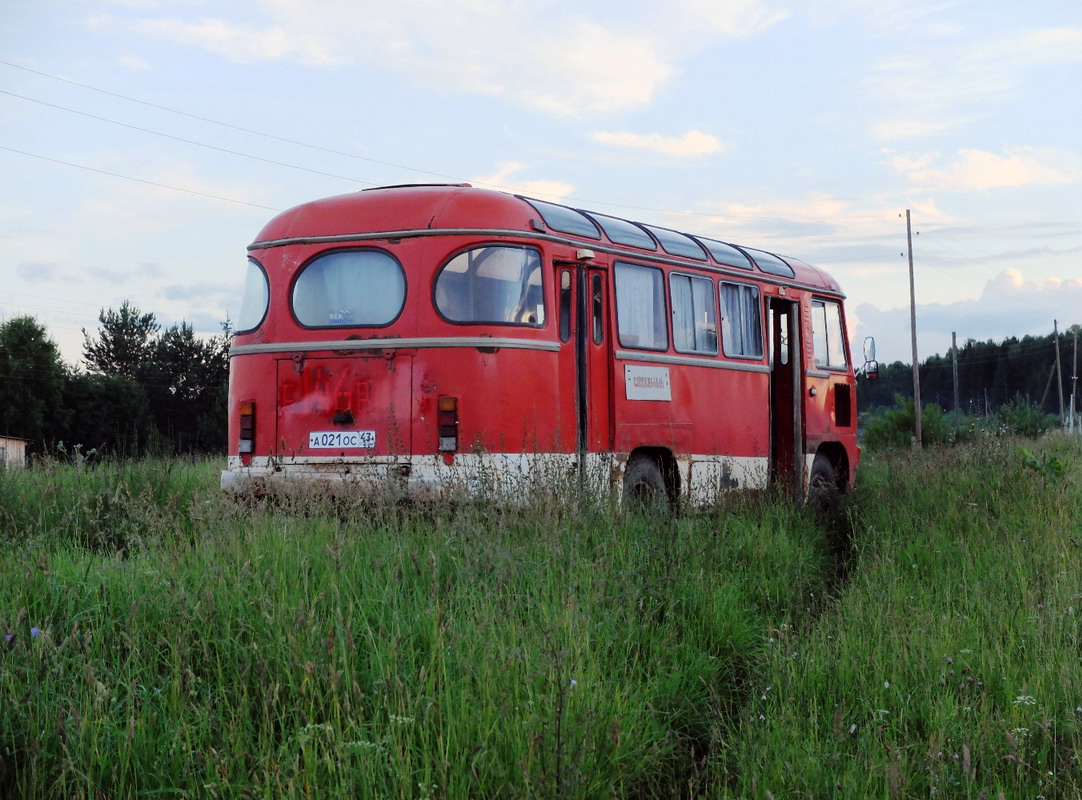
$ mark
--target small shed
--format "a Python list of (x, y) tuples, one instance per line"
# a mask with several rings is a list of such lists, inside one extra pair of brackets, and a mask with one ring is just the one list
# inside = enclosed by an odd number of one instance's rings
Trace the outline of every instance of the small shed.
[(26, 462), (26, 446), (29, 440), (16, 437), (6, 436), (0, 435), (0, 468), (21, 468), (25, 466)]

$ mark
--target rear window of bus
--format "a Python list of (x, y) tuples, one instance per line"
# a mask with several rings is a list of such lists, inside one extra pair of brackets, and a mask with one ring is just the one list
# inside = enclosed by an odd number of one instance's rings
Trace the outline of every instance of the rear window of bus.
[(384, 326), (394, 321), (402, 311), (406, 293), (406, 279), (401, 265), (388, 253), (378, 250), (338, 250), (319, 255), (303, 267), (293, 287), (292, 302), (293, 313), (300, 325), (311, 328)]

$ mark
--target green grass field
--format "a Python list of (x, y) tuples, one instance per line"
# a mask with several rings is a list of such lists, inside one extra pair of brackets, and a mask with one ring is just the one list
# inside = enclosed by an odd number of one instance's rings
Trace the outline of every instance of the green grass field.
[(774, 498), (735, 498), (721, 509), (669, 518), (624, 515), (568, 495), (516, 509), (468, 505), (417, 507), (296, 495), (253, 504), (234, 503), (216, 490), (218, 464), (150, 461), (83, 468), (54, 464), (0, 474), (0, 797), (115, 798), (138, 797), (640, 798), (699, 797), (1078, 797), (1082, 791), (1082, 660), (1078, 445), (1056, 438), (1035, 446), (990, 439), (958, 448), (868, 458), (835, 530)]

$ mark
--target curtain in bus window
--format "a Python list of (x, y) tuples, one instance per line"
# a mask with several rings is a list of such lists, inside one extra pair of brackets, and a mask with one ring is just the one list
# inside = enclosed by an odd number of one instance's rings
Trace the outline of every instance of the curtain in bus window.
[(724, 354), (728, 356), (755, 358), (761, 358), (763, 353), (762, 344), (762, 328), (758, 287), (741, 284), (720, 283), (719, 290), (722, 307), (722, 337)]
[(674, 347), (678, 352), (717, 354), (716, 313), (712, 295), (713, 283), (710, 279), (684, 275), (672, 274), (670, 278), (670, 289), (672, 306)]
[(398, 316), (405, 300), (405, 279), (400, 265), (388, 254), (378, 251), (335, 251), (316, 258), (305, 267), (294, 286), (293, 295), (293, 310), (299, 322), (308, 327), (370, 326), (387, 324)]
[(441, 269), (435, 288), (435, 300), (438, 311), (449, 321), (464, 323), (490, 323), (535, 326), (543, 325), (545, 318), (540, 254), (531, 248), (496, 246), (486, 246), (471, 249), (456, 256)]
[(844, 368), (847, 364), (843, 340), (840, 304), (826, 301), (813, 301), (812, 308), (813, 336), (813, 347), (816, 365), (821, 367), (836, 368)]
[(616, 297), (619, 341), (623, 346), (643, 349), (666, 350), (668, 343), (664, 309), (665, 305), (662, 271), (656, 269), (617, 263), (616, 268)]

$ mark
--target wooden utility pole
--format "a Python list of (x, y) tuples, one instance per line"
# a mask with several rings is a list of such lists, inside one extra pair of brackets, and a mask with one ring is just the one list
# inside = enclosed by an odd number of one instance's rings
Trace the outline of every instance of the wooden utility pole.
[(1077, 368), (1078, 354), (1078, 326), (1076, 325), (1073, 332), (1073, 366), (1071, 379), (1072, 383), (1070, 402), (1070, 415), (1068, 427), (1069, 434), (1074, 432), (1074, 421), (1076, 409)]
[(953, 386), (954, 397), (955, 425), (956, 429), (960, 427), (960, 393), (958, 369), (958, 354), (956, 338), (956, 332), (952, 332), (952, 364)]
[(1058, 327), (1058, 321), (1054, 319), (1054, 329), (1056, 349), (1056, 379), (1058, 391), (1059, 407), (1059, 413), (1061, 424), (1061, 430), (1064, 420), (1064, 403), (1062, 379), (1060, 353)]
[(911, 309), (912, 364), (913, 368), (915, 431), (914, 445), (918, 448), (922, 447), (921, 408), (919, 365), (916, 330), (915, 293), (912, 242), (911, 216), (909, 208), (906, 210), (907, 240)]

